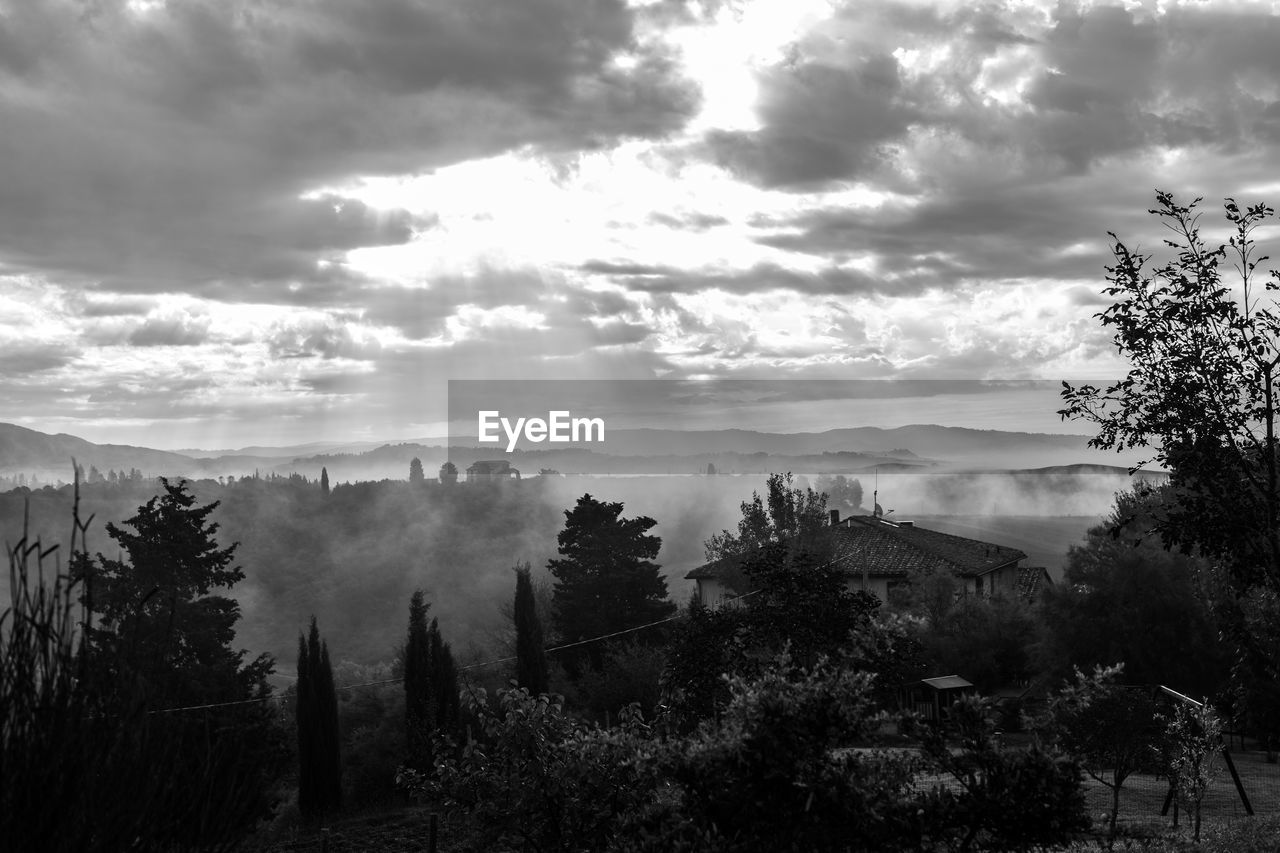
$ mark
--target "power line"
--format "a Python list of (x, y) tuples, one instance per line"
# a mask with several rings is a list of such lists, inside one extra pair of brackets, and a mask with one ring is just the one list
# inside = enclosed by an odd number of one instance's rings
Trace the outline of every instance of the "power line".
[[(544, 653), (548, 654), (631, 633), (683, 618), (680, 613), (663, 619), (630, 628), (545, 649)], [(173, 713), (184, 711), (201, 710), (251, 704), (269, 701), (280, 697), (266, 696), (252, 699), (161, 709), (148, 712), (152, 714)], [(345, 690), (399, 683), (403, 681), (403, 677), (339, 686), (335, 690)], [(516, 660), (518, 656), (510, 656), (461, 666), (459, 670), (469, 670)], [(755, 594), (759, 589), (731, 599), (735, 601)], [(277, 676), (296, 680), (296, 677), (280, 673), (271, 673)]]
[[(680, 613), (656, 621), (618, 631), (544, 649), (544, 653), (549, 654), (603, 640), (625, 635), (683, 618)], [(152, 714), (173, 713), (194, 710), (201, 710), (259, 703), (279, 698), (274, 696), (266, 696), (253, 699), (162, 709), (148, 712)], [(399, 683), (403, 681), (403, 677), (335, 687), (336, 690), (345, 690)], [(458, 670), (463, 671), (517, 660), (517, 655), (500, 658), (461, 666)], [(820, 569), (834, 566), (848, 555), (842, 554), (816, 568)], [(737, 602), (761, 592), (760, 588), (727, 600), (731, 602)], [(297, 678), (280, 673), (271, 673), (286, 678)]]

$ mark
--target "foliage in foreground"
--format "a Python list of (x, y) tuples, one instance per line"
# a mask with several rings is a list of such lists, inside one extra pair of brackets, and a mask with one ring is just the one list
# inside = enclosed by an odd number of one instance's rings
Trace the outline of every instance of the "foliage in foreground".
[[(1280, 590), (1280, 478), (1275, 439), (1280, 422), (1280, 319), (1274, 294), (1280, 283), (1280, 271), (1272, 270), (1259, 282), (1261, 257), (1252, 234), (1275, 214), (1263, 203), (1243, 208), (1229, 197), (1224, 204), (1225, 217), (1233, 232), (1226, 245), (1210, 246), (1200, 234), (1198, 200), (1179, 205), (1170, 193), (1157, 191), (1153, 213), (1173, 235), (1165, 241), (1174, 256), (1153, 267), (1151, 255), (1132, 251), (1115, 236), (1105, 295), (1115, 301), (1097, 316), (1130, 366), (1126, 376), (1104, 388), (1064, 384), (1062, 417), (1093, 422), (1099, 431), (1089, 444), (1100, 449), (1151, 448), (1150, 459), (1170, 472), (1169, 499), (1153, 522), (1166, 546), (1211, 557), (1222, 567), (1221, 578), (1238, 597), (1254, 590)], [(1274, 680), (1276, 667), (1243, 619), (1236, 618), (1226, 631), (1253, 668)], [(1229, 263), (1239, 273), (1239, 287), (1223, 275)]]
[(826, 658), (802, 668), (783, 653), (758, 676), (729, 678), (729, 701), (719, 719), (705, 721), (689, 734), (665, 734), (646, 727), (634, 707), (610, 730), (567, 717), (557, 697), (531, 695), (520, 689), (499, 691), (496, 704), (471, 696), (479, 730), (454, 758), (438, 759), (434, 776), (406, 769), (400, 777), (412, 794), (441, 799), (471, 816), (486, 850), (521, 844), (532, 850), (695, 851), (1014, 850), (1064, 842), (1087, 825), (1079, 768), (1073, 761), (1042, 750), (1001, 749), (989, 735), (994, 729), (989, 707), (978, 703), (971, 710), (974, 732), (957, 755), (935, 741), (919, 751), (853, 748), (884, 721), (873, 710), (871, 675)]
[[(265, 784), (281, 759), (282, 730), (260, 704), (209, 709), (194, 713), (160, 713), (155, 704), (159, 685), (130, 665), (130, 657), (117, 652), (128, 638), (95, 628), (92, 655), (85, 640), (93, 610), (87, 576), (45, 575), (53, 550), (28, 541), (25, 534), (9, 552), (12, 604), (0, 616), (0, 835), (8, 849), (53, 851), (184, 850), (229, 850), (236, 846), (269, 805)], [(72, 557), (85, 566), (82, 550), (87, 526), (78, 519), (78, 501), (73, 506)], [(161, 658), (177, 650), (158, 642), (150, 646)], [(171, 540), (152, 542), (153, 560)], [(117, 677), (99, 677), (103, 666)]]
[(471, 816), (482, 849), (500, 849), (500, 845), (518, 842), (538, 851), (606, 849), (620, 815), (636, 808), (653, 781), (641, 779), (636, 756), (645, 739), (638, 713), (625, 713), (616, 729), (585, 726), (566, 714), (558, 696), (532, 696), (522, 688), (498, 691), (496, 704), (490, 704), (482, 690), (463, 694), (469, 713), (475, 716), (475, 738), (460, 747), (449, 737), (439, 739), (436, 750), (438, 757), (434, 774), (403, 768), (399, 781), (414, 797), (440, 798)]

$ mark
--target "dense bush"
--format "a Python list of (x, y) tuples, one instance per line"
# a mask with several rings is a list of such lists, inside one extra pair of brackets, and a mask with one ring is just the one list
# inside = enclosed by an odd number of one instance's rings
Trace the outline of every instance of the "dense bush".
[(784, 654), (754, 680), (738, 676), (728, 681), (730, 698), (718, 723), (706, 720), (692, 735), (669, 738), (656, 745), (650, 760), (669, 787), (666, 796), (650, 804), (648, 812), (635, 818), (622, 850), (813, 851), (863, 849), (915, 849), (928, 833), (933, 799), (912, 792), (913, 777), (922, 765), (910, 754), (849, 749), (853, 742), (869, 733), (881, 720), (871, 710), (871, 676), (821, 659), (810, 668), (798, 667)]
[(539, 851), (604, 850), (610, 844), (622, 815), (637, 808), (654, 785), (639, 761), (647, 730), (634, 707), (622, 715), (617, 728), (584, 725), (565, 713), (560, 697), (545, 694), (535, 697), (522, 688), (500, 690), (493, 705), (480, 691), (463, 693), (467, 709), (474, 718), (474, 737), (461, 746), (446, 736), (438, 740), (435, 773), (423, 773), (405, 768), (400, 781), (413, 797), (438, 798), (470, 815), (482, 849), (495, 849), (517, 841)]
[(783, 655), (754, 680), (735, 678), (728, 681), (731, 699), (718, 723), (704, 722), (693, 735), (664, 740), (652, 758), (670, 787), (666, 796), (652, 805), (622, 848), (637, 851), (689, 850), (740, 851), (960, 850), (1020, 850), (1065, 842), (1088, 826), (1079, 765), (1069, 758), (1041, 749), (1003, 749), (992, 736), (996, 724), (989, 703), (973, 701), (956, 709), (963, 733), (959, 751), (951, 748), (936, 730), (929, 730), (922, 752), (849, 748), (885, 720), (875, 712), (871, 675), (848, 666), (848, 661), (821, 660), (812, 667), (800, 668)]
[(401, 779), (416, 796), (441, 799), (471, 816), (478, 843), (486, 849), (521, 843), (534, 850), (609, 850), (630, 853), (897, 850), (1016, 850), (1062, 842), (1087, 825), (1078, 764), (1042, 749), (1001, 749), (990, 736), (995, 726), (988, 706), (975, 705), (959, 752), (934, 739), (922, 751), (856, 748), (886, 717), (874, 711), (872, 676), (841, 661), (821, 660), (803, 667), (784, 654), (764, 666), (759, 676), (727, 678), (729, 699), (718, 719), (703, 721), (693, 732), (662, 734), (645, 726), (633, 705), (612, 730), (579, 722), (565, 712), (557, 696), (534, 697), (519, 689), (499, 691), (495, 705), (476, 695), (469, 698), (479, 729), (457, 756), (438, 759), (433, 775), (404, 770)]
[[(584, 669), (577, 681), (562, 676), (555, 679), (556, 688), (562, 690), (569, 707), (590, 719), (605, 722), (616, 719), (627, 706), (635, 704), (646, 718), (651, 718), (659, 703), (661, 692), (661, 679), (666, 659), (663, 650), (634, 642), (624, 642), (620, 639), (614, 641), (613, 646), (601, 655), (600, 670)], [(558, 668), (557, 677), (563, 671)]]
[(1016, 598), (967, 596), (954, 604), (920, 635), (932, 674), (961, 673), (982, 691), (993, 691), (1003, 686), (1024, 683), (1032, 678), (1034, 671), (1028, 650), (1036, 645), (1038, 630), (1037, 621), (1029, 605)]

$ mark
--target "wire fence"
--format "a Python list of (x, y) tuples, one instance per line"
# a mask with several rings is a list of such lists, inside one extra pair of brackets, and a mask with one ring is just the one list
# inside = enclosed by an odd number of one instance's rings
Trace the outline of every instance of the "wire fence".
[[(1245, 798), (1255, 816), (1280, 816), (1280, 764), (1268, 760), (1269, 756), (1257, 743), (1246, 738), (1242, 746), (1237, 743), (1228, 751), (1246, 797), (1241, 796), (1220, 752), (1214, 756), (1215, 775), (1201, 804), (1202, 819), (1248, 818)], [(1121, 789), (1118, 821), (1122, 823), (1146, 823), (1163, 818), (1171, 820), (1176, 803), (1169, 800), (1170, 782), (1166, 776), (1150, 773), (1137, 773), (1127, 778)], [(1094, 817), (1109, 813), (1112, 807), (1112, 790), (1090, 778), (1085, 786), (1090, 812)]]

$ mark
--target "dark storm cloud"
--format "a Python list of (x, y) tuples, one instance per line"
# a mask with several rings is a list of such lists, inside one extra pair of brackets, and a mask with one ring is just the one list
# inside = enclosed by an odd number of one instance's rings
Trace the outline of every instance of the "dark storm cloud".
[(595, 73), (604, 66), (613, 52), (631, 43), (632, 17), (624, 5), (614, 0), (536, 0), (514, 4), (506, 0), (472, 0), (468, 4), (407, 2), (398, 0), (363, 6), (335, 0), (323, 4), (334, 25), (327, 32), (301, 32), (296, 49), (306, 68), (322, 73), (344, 73), (376, 80), (379, 88), (400, 92), (412, 92), (447, 84), (484, 91), (507, 91), (524, 96), (542, 96), (554, 101), (565, 96), (568, 85), (579, 75)]
[[(1047, 27), (1010, 3), (946, 11), (894, 3), (849, 3), (841, 16), (845, 28), (819, 29), (797, 42), (787, 59), (760, 74), (762, 128), (747, 132), (711, 132), (706, 141), (713, 155), (760, 185), (805, 191), (841, 180), (858, 179), (928, 190), (947, 185), (948, 173), (903, 174), (898, 152), (921, 134), (955, 134), (961, 143), (1008, 148), (1010, 169), (1043, 176), (1087, 172), (1103, 159), (1163, 145), (1207, 144), (1227, 149), (1251, 142), (1274, 142), (1276, 126), (1268, 117), (1280, 71), (1280, 20), (1263, 7), (1178, 6), (1158, 15), (1106, 4), (1081, 8), (1065, 1), (1054, 9)], [(1010, 47), (1030, 50), (1035, 67), (1016, 109), (991, 101), (979, 88), (990, 63)], [(907, 73), (891, 52), (946, 47), (946, 59), (922, 74)], [(1250, 92), (1251, 79), (1263, 93)]]
[(759, 111), (764, 127), (761, 131), (741, 132), (715, 131), (707, 139), (714, 160), (766, 187), (813, 188), (831, 180), (877, 171), (886, 160), (884, 146), (904, 133), (921, 115), (904, 90), (897, 59), (887, 54), (874, 54), (854, 61), (851, 67), (838, 67), (819, 62), (797, 62), (772, 69), (761, 78), (762, 100)]
[[(779, 233), (758, 238), (765, 245), (822, 256), (869, 252), (883, 259), (884, 267), (899, 271), (912, 270), (921, 278), (941, 284), (963, 279), (992, 279), (1096, 275), (1110, 258), (1105, 230), (1120, 226), (1120, 222), (1104, 213), (1112, 208), (1103, 198), (1092, 200), (1094, 217), (1081, 217), (1081, 200), (1065, 188), (1051, 192), (1022, 185), (1005, 187), (977, 187), (911, 204), (889, 204), (873, 209), (830, 208), (813, 210), (779, 223)], [(1136, 191), (1130, 211), (1147, 202), (1148, 190)], [(1063, 254), (1063, 247), (1083, 243), (1081, 251)], [(1116, 209), (1115, 216), (1127, 222), (1131, 217)]]
[[(636, 42), (633, 13), (619, 2), (552, 0), (453, 2), (394, 0), (372, 4), (290, 1), (264, 5), (243, 0), (171, 3), (135, 14), (121, 1), (31, 3), (0, 1), (0, 269), (72, 278), (106, 290), (149, 292), (184, 290), (213, 298), (310, 304), (361, 284), (317, 265), (356, 247), (402, 243), (432, 223), (401, 211), (380, 214), (355, 201), (299, 196), (361, 176), (415, 172), (523, 146), (565, 151), (596, 147), (624, 137), (663, 134), (682, 125), (696, 105), (697, 94), (660, 50)], [(625, 71), (611, 61), (622, 53), (634, 59)]]

